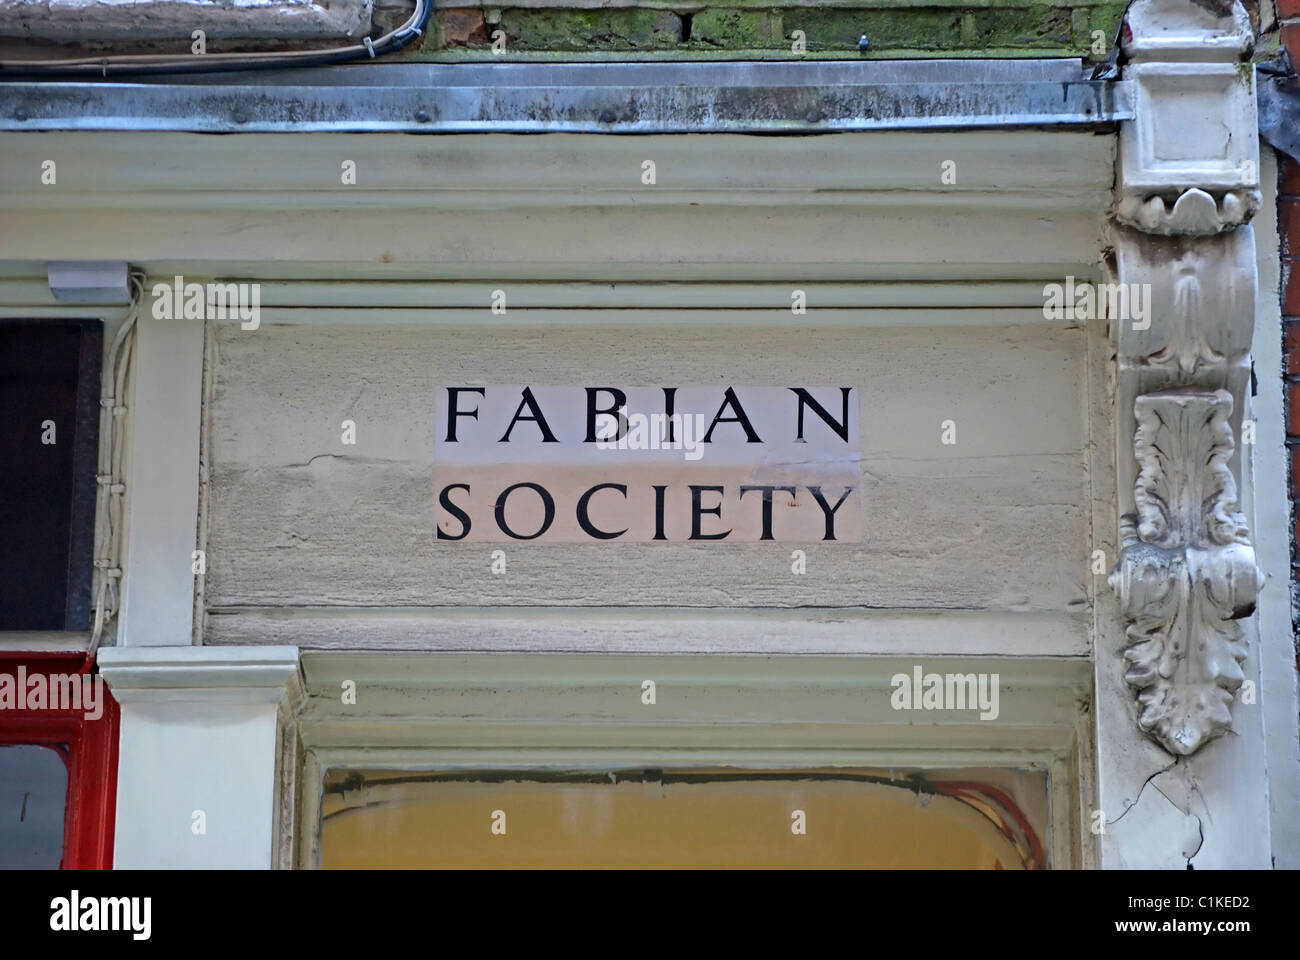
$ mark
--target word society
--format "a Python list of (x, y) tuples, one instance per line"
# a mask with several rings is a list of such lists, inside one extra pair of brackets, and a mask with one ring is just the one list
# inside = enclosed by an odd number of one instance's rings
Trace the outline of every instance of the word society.
[[(523, 482), (508, 486), (497, 494), (493, 509), (496, 525), (503, 534), (512, 540), (534, 540), (546, 534), (555, 522), (557, 501), (550, 490), (537, 483)], [(721, 529), (724, 513), (731, 514), (731, 488), (721, 484), (686, 485), (690, 499), (690, 534), (684, 538), (692, 541), (725, 540), (732, 534), (732, 529)], [(785, 494), (791, 504), (798, 504), (798, 488), (792, 485), (741, 485), (734, 488), (736, 505), (745, 500), (747, 494), (758, 494), (748, 500), (755, 505), (755, 516), (761, 525), (759, 540), (775, 540), (773, 504), (776, 493)], [(600, 483), (583, 490), (576, 500), (574, 517), (580, 529), (593, 540), (616, 540), (627, 534), (630, 528), (613, 530), (594, 522), (592, 504), (594, 495), (609, 490), (624, 501), (629, 501), (628, 484)], [(817, 531), (823, 541), (836, 541), (836, 516), (855, 488), (847, 487), (828, 495), (820, 485), (809, 485), (805, 488), (822, 512), (825, 527)], [(461, 524), (458, 531), (450, 531), (438, 526), (436, 535), (438, 540), (460, 540), (468, 535), (472, 527), (472, 515), (451, 499), (454, 491), (470, 492), (470, 484), (457, 483), (445, 485), (439, 494), (439, 506)], [(668, 484), (652, 484), (654, 530), (653, 541), (668, 540)], [(518, 529), (506, 516), (516, 493), (521, 501), (526, 495), (534, 498), (528, 505), (541, 513), (529, 529)], [(716, 525), (706, 530), (706, 518)]]
[(860, 465), (857, 398), (853, 387), (702, 386), (664, 387), (519, 386), (445, 387), (437, 407), (438, 435), (433, 464), (437, 489), (436, 540), (559, 541), (763, 541), (860, 540)]

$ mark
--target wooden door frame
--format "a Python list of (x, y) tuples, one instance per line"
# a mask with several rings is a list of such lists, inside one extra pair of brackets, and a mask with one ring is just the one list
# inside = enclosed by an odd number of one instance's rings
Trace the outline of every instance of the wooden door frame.
[[(61, 869), (111, 869), (112, 863), (116, 795), (119, 707), (105, 683), (102, 690), (103, 708), (100, 718), (87, 719), (82, 711), (66, 709), (46, 709), (39, 712), (0, 710), (0, 745), (66, 746), (66, 753), (60, 751), (68, 772)], [(87, 672), (84, 653), (36, 653), (0, 651), (0, 673), (15, 675), (20, 665), (28, 677)]]

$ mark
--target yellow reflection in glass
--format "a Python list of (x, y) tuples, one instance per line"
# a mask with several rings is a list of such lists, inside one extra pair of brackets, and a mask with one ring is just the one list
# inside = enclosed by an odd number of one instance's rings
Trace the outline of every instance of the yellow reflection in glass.
[(997, 789), (984, 793), (968, 780), (919, 784), (907, 780), (843, 779), (843, 771), (816, 776), (807, 772), (726, 774), (679, 771), (655, 775), (654, 779), (613, 780), (628, 773), (606, 774), (606, 779), (523, 779), (534, 774), (481, 774), (489, 780), (433, 774), (358, 773), (341, 771), (327, 777), (321, 835), (322, 865), (326, 868), (932, 868), (1019, 869), (1043, 865), (1041, 842), (1019, 807), (1045, 806), (1045, 776), (1017, 773), (1020, 792), (1036, 803), (1019, 804)]

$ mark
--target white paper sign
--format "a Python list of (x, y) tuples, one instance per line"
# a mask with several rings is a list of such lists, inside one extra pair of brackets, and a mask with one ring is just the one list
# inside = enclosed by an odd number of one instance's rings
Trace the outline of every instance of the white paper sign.
[(435, 467), (437, 542), (598, 542), (859, 541), (863, 538), (858, 393), (855, 387), (695, 386), (674, 387), (489, 385), (440, 387), (437, 394)]

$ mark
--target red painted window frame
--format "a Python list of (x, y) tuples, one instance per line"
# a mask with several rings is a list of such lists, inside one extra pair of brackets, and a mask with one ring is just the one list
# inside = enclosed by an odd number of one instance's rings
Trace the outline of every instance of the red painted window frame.
[[(68, 770), (62, 869), (112, 869), (120, 709), (105, 684), (103, 712), (98, 719), (89, 720), (76, 710), (44, 710), (37, 712), (0, 709), (0, 745), (33, 744), (51, 746), (67, 745), (67, 752), (63, 758)], [(83, 653), (30, 653), (0, 651), (0, 672), (12, 675), (23, 665), (27, 676), (75, 673), (81, 671), (87, 660)]]

